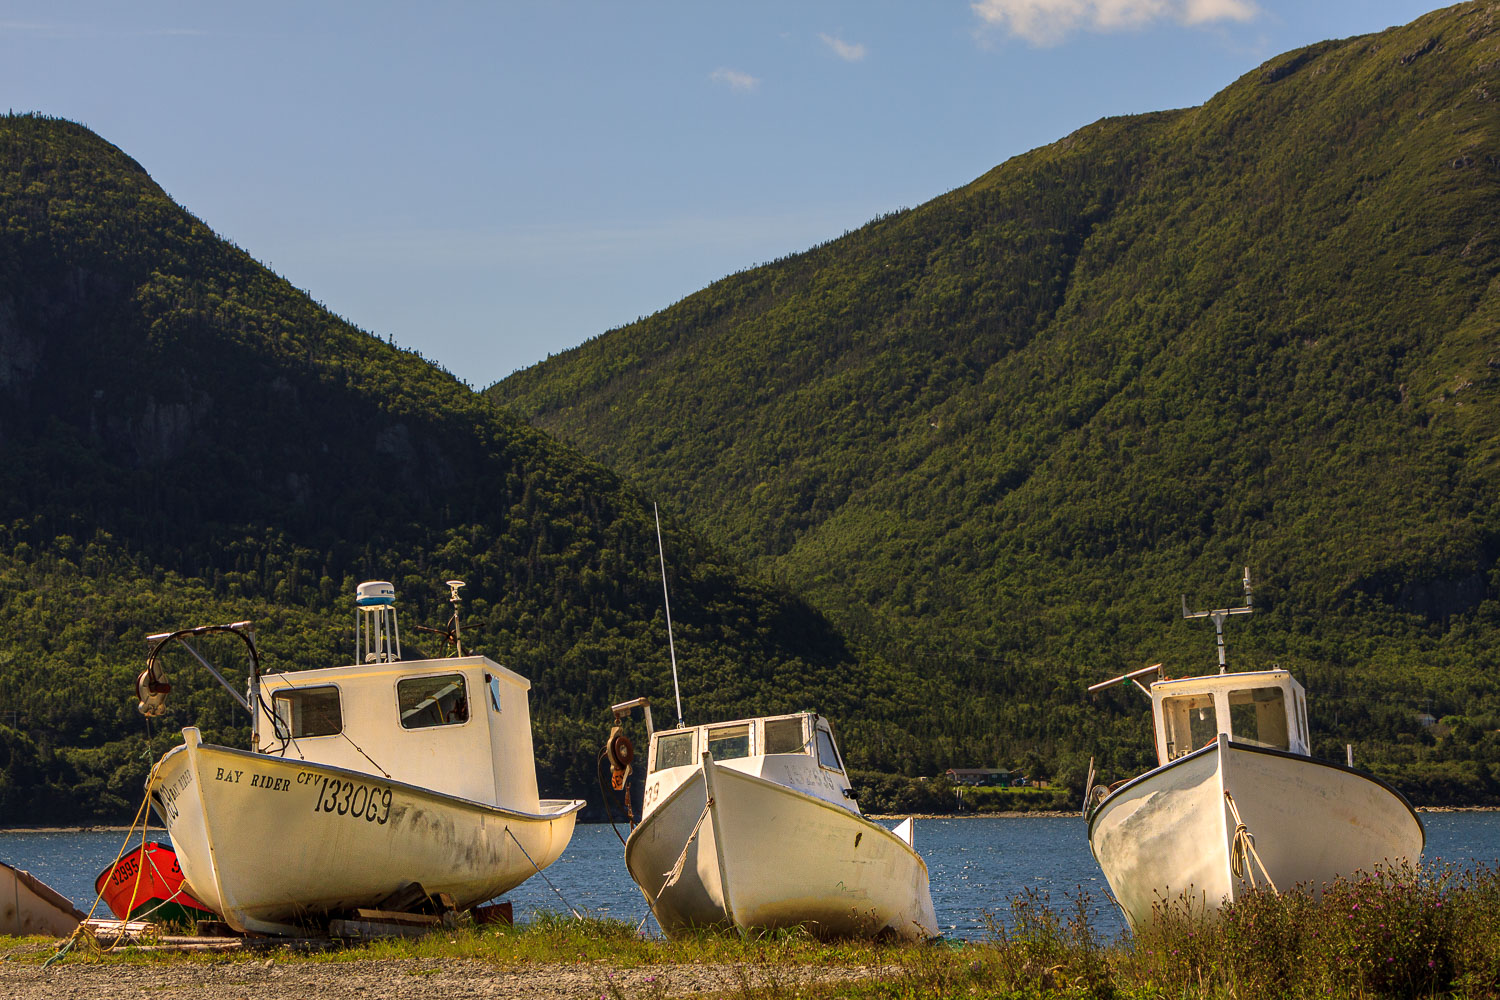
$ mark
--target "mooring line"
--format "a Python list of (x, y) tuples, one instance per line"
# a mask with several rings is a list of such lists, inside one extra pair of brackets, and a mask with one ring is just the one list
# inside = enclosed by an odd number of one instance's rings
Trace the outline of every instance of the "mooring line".
[(1250, 864), (1251, 858), (1258, 865), (1265, 880), (1274, 895), (1280, 895), (1278, 890), (1255, 846), (1254, 839), (1240, 815), (1231, 793), (1226, 788), (1224, 797), (1234, 817), (1236, 825), (1231, 852), (1231, 870), (1236, 877), (1247, 878), (1252, 888), (1257, 888), (1254, 871)]
[(571, 905), (557, 888), (552, 884), (543, 871), (530, 856), (526, 849), (508, 825), (504, 829), (521, 850), (523, 854), (532, 865), (535, 870), (569, 910), (576, 919), (581, 921), (583, 918), (579, 911)]

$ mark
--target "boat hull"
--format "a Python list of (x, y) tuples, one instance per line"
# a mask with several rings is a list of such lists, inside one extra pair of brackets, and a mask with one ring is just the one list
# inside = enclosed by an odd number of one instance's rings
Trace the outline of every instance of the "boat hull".
[(183, 886), (184, 877), (174, 851), (165, 845), (148, 842), (123, 856), (100, 873), (95, 882), (96, 893), (116, 917), (123, 920), (151, 920), (161, 923), (171, 922), (189, 924), (199, 920), (217, 920), (218, 916), (191, 895)]
[[(1409, 803), (1391, 787), (1363, 772), (1299, 755), (1236, 744), (1221, 736), (1214, 744), (1139, 777), (1111, 793), (1090, 816), (1090, 847), (1132, 928), (1147, 926), (1166, 904), (1212, 911), (1269, 879), (1280, 891), (1299, 887), (1316, 894), (1333, 878), (1419, 860), (1426, 839), (1422, 825)], [(1233, 869), (1237, 827), (1235, 812), (1253, 838), (1255, 857), (1246, 855), (1238, 876)]]
[(538, 815), (501, 809), (353, 770), (203, 744), (196, 729), (186, 729), (184, 745), (166, 754), (153, 775), (151, 801), (169, 832), (189, 891), (237, 930), (273, 934), (299, 933), (322, 916), (357, 907), (372, 907), (407, 883), (418, 882), (430, 894), (447, 893), (463, 908), (506, 892), (554, 861), (568, 844), (582, 801), (544, 801)]
[[(759, 929), (801, 926), (821, 937), (893, 935), (907, 939), (925, 939), (938, 933), (926, 865), (913, 848), (889, 830), (839, 806), (757, 776), (705, 762), (648, 815), (630, 836), (626, 849), (627, 867), (647, 898), (664, 933), (672, 937), (696, 927)], [(680, 859), (681, 876), (667, 884)]]
[(39, 935), (61, 937), (69, 936), (86, 916), (69, 900), (28, 872), (0, 863), (0, 935), (21, 936)]

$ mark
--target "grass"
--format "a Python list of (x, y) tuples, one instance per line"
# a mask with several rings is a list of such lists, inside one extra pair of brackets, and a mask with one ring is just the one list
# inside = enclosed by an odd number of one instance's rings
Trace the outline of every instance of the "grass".
[[(1106, 939), (1097, 928), (1099, 900), (1081, 892), (1056, 904), (1042, 893), (1014, 897), (1006, 912), (993, 914), (981, 940), (919, 944), (860, 941), (823, 942), (797, 930), (743, 936), (708, 933), (667, 941), (639, 937), (631, 924), (596, 918), (579, 920), (544, 912), (522, 927), (463, 927), (417, 939), (378, 941), (321, 954), (274, 953), (277, 962), (305, 963), (392, 962), (392, 976), (428, 976), (448, 963), (466, 961), (502, 968), (587, 965), (596, 972), (604, 1000), (683, 996), (672, 985), (694, 970), (718, 970), (718, 995), (751, 998), (1077, 997), (1116, 1000), (1157, 997), (1250, 1000), (1270, 998), (1500, 997), (1500, 873), (1486, 867), (1462, 870), (1441, 864), (1383, 871), (1329, 884), (1319, 899), (1300, 893), (1255, 892), (1209, 918), (1185, 905), (1162, 905), (1156, 925), (1134, 936)], [(110, 955), (80, 950), (66, 962), (150, 964), (203, 962), (204, 956), (126, 950)], [(51, 941), (0, 938), (0, 960), (39, 964), (53, 952)]]

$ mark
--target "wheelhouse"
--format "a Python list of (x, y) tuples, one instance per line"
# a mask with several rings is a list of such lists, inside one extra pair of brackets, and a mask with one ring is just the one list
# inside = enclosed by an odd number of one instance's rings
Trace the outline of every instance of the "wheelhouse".
[(539, 798), (533, 769), (508, 766), (509, 762), (530, 758), (529, 680), (482, 655), (457, 658), (393, 662), (265, 674), (259, 677), (256, 719), (260, 753), (305, 759), (361, 771), (377, 770), (395, 779), (490, 805), (535, 809)]
[(1222, 732), (1234, 743), (1310, 756), (1304, 687), (1285, 670), (1221, 674), (1159, 681), (1150, 685), (1158, 760), (1163, 765), (1214, 742)]
[(484, 804), (536, 812), (539, 799), (534, 767), (516, 767), (516, 761), (533, 759), (528, 701), (529, 680), (482, 655), (460, 655), (443, 658), (406, 659), (402, 653), (393, 586), (386, 581), (369, 581), (357, 587), (354, 661), (348, 665), (259, 675), (253, 678), (252, 732), (257, 752), (303, 759), (364, 772), (374, 770), (390, 778)]
[(652, 773), (672, 768), (697, 765), (700, 753), (707, 751), (716, 763), (756, 757), (783, 756), (813, 757), (820, 769), (843, 775), (845, 769), (828, 720), (815, 713), (798, 713), (790, 715), (749, 719), (657, 732), (652, 734), (647, 769)]

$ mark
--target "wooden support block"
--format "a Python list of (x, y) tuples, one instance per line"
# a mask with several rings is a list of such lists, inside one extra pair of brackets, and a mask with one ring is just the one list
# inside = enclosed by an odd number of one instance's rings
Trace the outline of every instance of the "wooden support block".
[(497, 924), (509, 926), (513, 925), (513, 909), (511, 901), (503, 901), (499, 903), (475, 906), (470, 911), (476, 922), (481, 925), (490, 924)]
[(375, 908), (380, 910), (400, 912), (407, 912), (420, 908), (427, 908), (430, 904), (429, 896), (421, 884), (416, 882), (409, 882), (380, 901)]
[(389, 937), (420, 937), (434, 930), (436, 925), (426, 924), (396, 923), (388, 920), (374, 921), (358, 919), (335, 919), (330, 921), (328, 926), (330, 935), (340, 938), (367, 939)]
[(438, 926), (441, 922), (441, 918), (435, 915), (377, 909), (356, 908), (350, 911), (355, 920), (381, 922), (425, 927)]
[(218, 920), (196, 920), (194, 930), (197, 937), (241, 937), (244, 936), (237, 932), (226, 923)]

